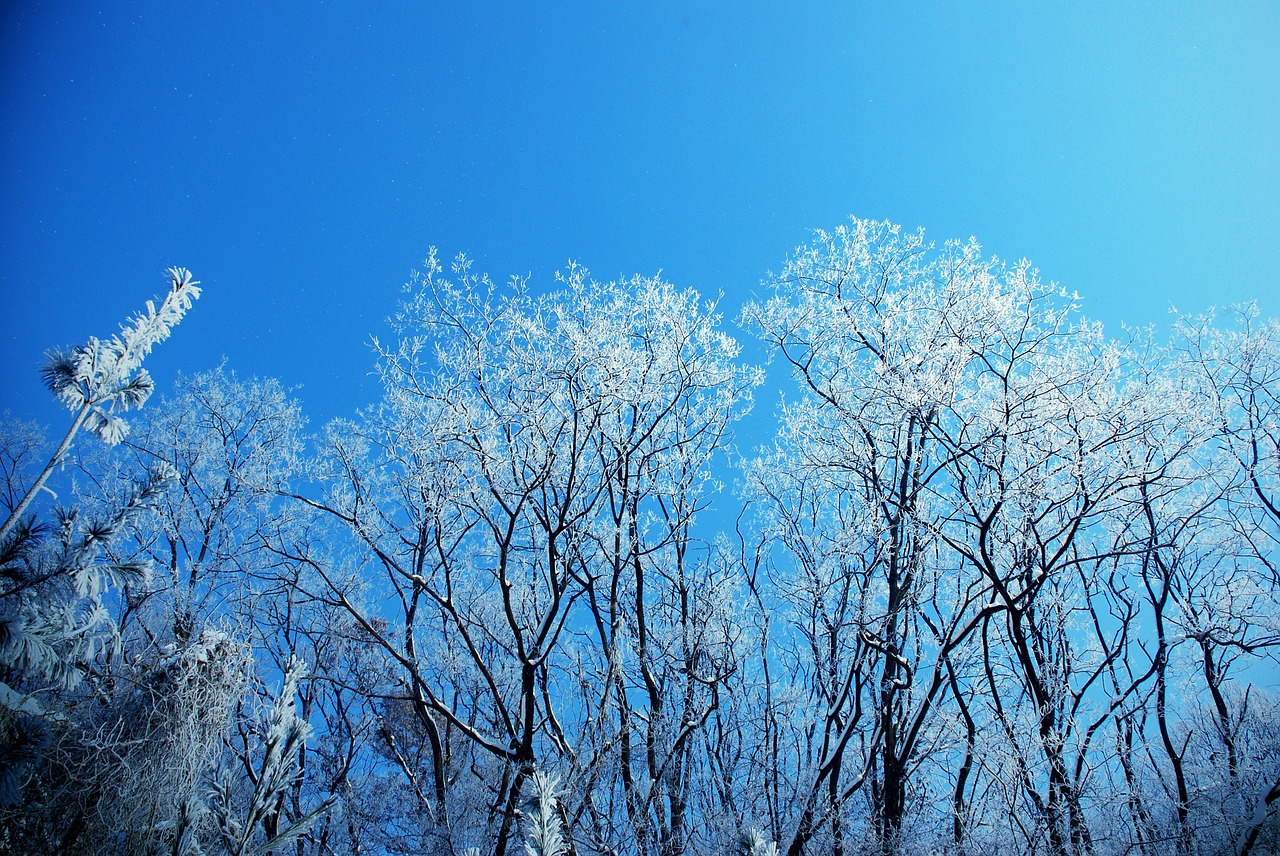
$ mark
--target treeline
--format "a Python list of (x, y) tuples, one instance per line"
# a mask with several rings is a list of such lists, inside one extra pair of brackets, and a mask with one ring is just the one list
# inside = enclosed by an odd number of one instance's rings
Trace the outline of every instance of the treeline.
[(141, 362), (200, 295), (188, 272), (174, 270), (168, 299), (131, 320), (118, 336), (50, 356), (44, 378), (73, 414), (70, 432), (52, 450), (35, 427), (9, 420), (0, 445), (0, 767), (0, 849), (27, 853), (560, 854), (1257, 854), (1280, 851), (1280, 704), (1273, 693), (1280, 642), (1280, 325), (1249, 308), (1178, 320), (1170, 337), (1139, 329), (1111, 339), (1031, 267), (985, 258), (974, 242), (935, 246), (888, 223), (856, 220), (796, 251), (738, 323), (768, 347), (770, 377), (785, 388), (773, 438), (735, 434), (767, 374), (747, 364), (713, 304), (655, 278), (601, 284), (572, 266), (551, 289), (493, 284), (461, 258), (445, 266), (433, 254), (412, 281), (376, 357), (382, 400), (314, 433), (278, 381), (240, 378), (225, 368), (181, 378), (172, 392), (126, 418), (152, 391)]

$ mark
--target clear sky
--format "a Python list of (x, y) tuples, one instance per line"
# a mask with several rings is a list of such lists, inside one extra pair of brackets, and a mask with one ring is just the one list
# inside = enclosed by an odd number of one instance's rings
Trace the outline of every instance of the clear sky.
[(60, 428), (64, 423), (40, 387), (35, 368), (44, 349), (106, 334), (165, 286), (164, 267), (187, 265), (205, 285), (205, 297), (148, 364), (164, 389), (176, 372), (210, 369), (224, 357), (238, 373), (276, 376), (295, 386), (314, 422), (345, 414), (376, 397), (367, 342), (394, 307), (401, 285), (434, 243), (448, 256), (463, 249), (496, 278), (528, 273), (541, 283), (571, 257), (601, 278), (652, 272), (723, 299), (727, 319), (813, 227), (835, 227), (850, 213), (925, 227), (934, 240), (975, 235), (991, 253), (1032, 260), (1047, 277), (1081, 293), (1087, 313), (1108, 323), (1165, 323), (1171, 303), (1186, 311), (1257, 297), (1269, 315), (1280, 309), (1280, 3), (1251, 3), (603, 3), (39, 2), (4, 0), (0, 13), (0, 406)]

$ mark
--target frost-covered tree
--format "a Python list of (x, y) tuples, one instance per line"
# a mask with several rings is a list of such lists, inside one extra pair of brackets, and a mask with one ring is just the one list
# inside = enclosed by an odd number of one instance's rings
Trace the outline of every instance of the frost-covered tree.
[(1184, 321), (1174, 350), (1155, 345), (1149, 332), (1114, 341), (1080, 314), (1073, 298), (1041, 280), (1030, 266), (985, 259), (973, 241), (934, 247), (890, 224), (858, 220), (799, 249), (773, 282), (773, 299), (748, 305), (743, 317), (781, 357), (798, 386), (781, 410), (777, 442), (748, 468), (747, 491), (763, 530), (761, 601), (785, 606), (769, 617), (773, 684), (761, 722), (771, 751), (755, 774), (777, 811), (772, 830), (791, 852), (909, 852), (926, 847), (1063, 854), (1250, 850), (1279, 800), (1267, 749), (1256, 743), (1246, 764), (1237, 743), (1267, 696), (1251, 687), (1245, 670), (1265, 668), (1275, 644), (1276, 361), (1273, 330), (1246, 312), (1241, 332), (1219, 331), (1210, 320)]
[(167, 492), (128, 550), (150, 562), (157, 570), (148, 586), (131, 586), (120, 617), (128, 635), (160, 644), (198, 634), (202, 622), (223, 619), (235, 621), (244, 639), (256, 633), (251, 593), (275, 586), (276, 557), (265, 548), (265, 532), (282, 524), (277, 495), (299, 471), (305, 424), (298, 405), (276, 380), (244, 379), (222, 366), (212, 371), (178, 378), (173, 390), (140, 415), (121, 452), (84, 461), (85, 469), (97, 478), (110, 478), (109, 471), (161, 465), (176, 475), (173, 489)]
[(1226, 313), (1227, 324), (1220, 327), (1216, 313), (1180, 319), (1175, 342), (1183, 357), (1177, 368), (1196, 405), (1215, 426), (1215, 458), (1202, 477), (1221, 492), (1216, 539), (1223, 545), (1194, 566), (1199, 573), (1187, 585), (1188, 596), (1179, 602), (1181, 627), (1192, 646), (1210, 703), (1207, 718), (1213, 725), (1204, 756), (1219, 763), (1206, 765), (1199, 789), (1211, 795), (1207, 802), (1213, 810), (1223, 809), (1222, 831), (1212, 839), (1225, 850), (1230, 845), (1240, 854), (1257, 852), (1263, 839), (1275, 841), (1280, 793), (1280, 765), (1274, 758), (1241, 750), (1239, 742), (1257, 731), (1256, 723), (1270, 703), (1265, 694), (1237, 690), (1231, 677), (1265, 659), (1274, 662), (1280, 647), (1280, 618), (1275, 610), (1280, 591), (1280, 402), (1280, 321), (1260, 318), (1257, 305), (1244, 305)]
[(858, 825), (849, 807), (854, 795), (866, 794), (874, 837), (893, 853), (915, 797), (942, 784), (922, 766), (939, 744), (955, 740), (942, 707), (956, 670), (972, 655), (972, 636), (1002, 605), (993, 601), (990, 583), (961, 573), (961, 557), (947, 545), (946, 522), (955, 504), (954, 468), (974, 439), (952, 437), (975, 427), (969, 412), (977, 381), (1026, 313), (1061, 315), (1054, 290), (1040, 284), (1026, 266), (1008, 268), (982, 257), (976, 244), (947, 244), (940, 252), (891, 224), (857, 221), (797, 252), (773, 282), (774, 298), (747, 306), (743, 317), (782, 356), (800, 387), (798, 396), (783, 407), (777, 446), (749, 469), (749, 491), (764, 512), (764, 523), (790, 558), (775, 580), (777, 595), (791, 606), (794, 670), (811, 704), (797, 739), (814, 761), (795, 781), (788, 853), (797, 854), (818, 841), (839, 850)]
[[(716, 328), (718, 318), (693, 295), (651, 278), (601, 285), (573, 267), (553, 291), (537, 296), (520, 280), (500, 289), (459, 258), (449, 279), (433, 255), (394, 320), (397, 342), (380, 350), (385, 399), (358, 419), (331, 424), (317, 472), (323, 493), (303, 499), (356, 543), (344, 566), (304, 545), (280, 551), (312, 566), (325, 584), (306, 595), (341, 604), (389, 660), (396, 683), (382, 690), (388, 756), (401, 766), (440, 847), (477, 845), (501, 854), (514, 844), (520, 807), (535, 767), (561, 771), (567, 835), (634, 852), (682, 852), (689, 830), (693, 746), (733, 668), (733, 627), (723, 585), (708, 584), (711, 565), (689, 534), (715, 488), (708, 467), (725, 442), (728, 426), (745, 408), (755, 375), (736, 366), (737, 346)], [(426, 769), (413, 767), (405, 741), (417, 732)]]
[[(109, 478), (112, 471), (161, 461), (177, 473), (173, 486), (118, 552), (150, 561), (157, 570), (146, 583), (127, 586), (116, 608), (122, 643), (110, 666), (119, 671), (135, 670), (161, 652), (214, 629), (229, 632), (253, 653), (233, 714), (218, 737), (220, 752), (206, 765), (204, 785), (240, 792), (260, 780), (260, 755), (272, 756), (270, 734), (260, 721), (286, 700), (314, 736), (305, 742), (294, 741), (296, 773), (282, 785), (286, 797), (258, 822), (268, 840), (306, 820), (314, 804), (343, 806), (304, 825), (290, 846), (299, 854), (325, 852), (352, 840), (351, 825), (340, 821), (343, 813), (359, 813), (379, 792), (360, 777), (377, 759), (370, 735), (376, 726), (372, 703), (357, 689), (358, 643), (351, 640), (344, 614), (319, 601), (298, 598), (298, 585), (307, 569), (282, 559), (270, 544), (302, 525), (282, 496), (300, 469), (304, 424), (298, 404), (277, 381), (241, 378), (225, 367), (178, 379), (173, 390), (140, 414), (122, 451), (81, 461), (86, 477)], [(197, 812), (204, 825), (184, 826), (196, 844), (215, 849), (211, 816)], [(272, 689), (281, 674), (298, 672), (285, 686), (286, 699)], [(247, 846), (257, 833), (249, 828), (236, 846)], [(210, 783), (214, 760), (220, 771)]]
[[(95, 769), (108, 770), (141, 738), (122, 735), (125, 718), (103, 720), (90, 700), (103, 691), (99, 670), (102, 654), (120, 643), (108, 604), (113, 592), (130, 582), (145, 580), (152, 569), (148, 561), (118, 558), (111, 550), (159, 500), (175, 474), (162, 464), (140, 470), (144, 477), (116, 479), (104, 485), (99, 500), (78, 506), (55, 506), (45, 522), (33, 513), (38, 496), (82, 429), (112, 446), (128, 433), (120, 412), (142, 406), (154, 386), (142, 363), (155, 345), (165, 340), (201, 292), (188, 270), (169, 269), (170, 289), (158, 308), (152, 301), (109, 339), (94, 338), (71, 350), (49, 352), (42, 373), (52, 393), (75, 414), (62, 440), (40, 467), (32, 431), (5, 425), (6, 518), (0, 529), (0, 747), (0, 777), (7, 805), (23, 804), (4, 813), (2, 834), (13, 846), (93, 848), (91, 832), (115, 810), (101, 805), (93, 783), (78, 788), (77, 778), (94, 755), (104, 759)], [(149, 718), (140, 716), (127, 725), (145, 729)]]

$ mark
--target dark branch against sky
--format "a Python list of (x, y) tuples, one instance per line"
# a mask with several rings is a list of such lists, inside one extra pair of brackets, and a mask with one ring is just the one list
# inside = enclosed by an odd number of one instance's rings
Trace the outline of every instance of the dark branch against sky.
[(1256, 297), (1269, 315), (1276, 311), (1280, 208), (1280, 12), (1274, 4), (1068, 4), (1050, 11), (1013, 4), (650, 3), (633, 5), (476, 3), (71, 4), (15, 1), (0, 9), (0, 358), (3, 407), (48, 422), (58, 417), (35, 372), (43, 350), (111, 334), (127, 314), (164, 290), (166, 266), (188, 266), (205, 285), (205, 298), (150, 364), (162, 389), (177, 371), (200, 371), (224, 359), (239, 373), (276, 376), (298, 390), (314, 420), (348, 413), (375, 397), (367, 337), (380, 331), (405, 279), (432, 246), (471, 253), (495, 278), (530, 273), (536, 286), (572, 257), (601, 278), (654, 273), (722, 300), (728, 319), (813, 227), (833, 227), (852, 214), (926, 227), (932, 240), (976, 236), (991, 253), (1031, 259), (1047, 277), (1081, 294), (1086, 312), (1108, 323), (1165, 324), (1170, 304), (1188, 312)]

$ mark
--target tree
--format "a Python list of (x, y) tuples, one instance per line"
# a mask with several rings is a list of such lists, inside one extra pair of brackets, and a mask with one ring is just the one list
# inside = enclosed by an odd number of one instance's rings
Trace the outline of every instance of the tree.
[[(789, 777), (791, 820), (773, 826), (789, 853), (875, 849), (887, 853), (939, 845), (947, 818), (952, 848), (1015, 846), (1028, 852), (1091, 853), (1120, 841), (1145, 848), (1173, 840), (1184, 853), (1223, 845), (1214, 824), (1245, 828), (1197, 794), (1215, 785), (1195, 747), (1222, 754), (1228, 780), (1247, 704), (1232, 713), (1228, 671), (1265, 655), (1274, 640), (1264, 568), (1275, 568), (1268, 486), (1276, 484), (1274, 369), (1264, 335), (1222, 341), (1218, 332), (1184, 326), (1181, 361), (1140, 332), (1119, 343), (1080, 316), (1073, 297), (1041, 281), (1029, 264), (985, 259), (973, 241), (934, 247), (890, 224), (857, 220), (800, 248), (771, 282), (773, 298), (746, 306), (744, 318), (789, 367), (798, 391), (782, 407), (776, 445), (748, 466), (747, 495), (776, 551), (763, 553), (750, 579), (762, 602), (786, 604), (771, 617), (767, 742), (793, 754), (785, 765), (771, 758), (761, 785), (772, 793)], [(1174, 679), (1200, 673), (1217, 723), (1212, 741), (1194, 707), (1177, 701)], [(1103, 793), (1124, 792), (1126, 811), (1106, 813)], [(803, 714), (772, 700), (801, 693)], [(1269, 780), (1255, 799), (1268, 807)]]
[[(162, 496), (175, 474), (165, 466), (152, 467), (143, 480), (119, 479), (105, 486), (106, 499), (95, 506), (53, 508), (53, 523), (40, 523), (31, 511), (37, 498), (83, 428), (113, 446), (126, 436), (128, 427), (119, 412), (142, 406), (154, 386), (142, 363), (154, 346), (167, 338), (201, 292), (187, 269), (171, 268), (169, 292), (158, 308), (150, 301), (111, 338), (48, 354), (41, 372), (51, 392), (74, 413), (72, 424), (38, 473), (23, 473), (38, 442), (28, 428), (5, 434), (8, 512), (0, 531), (0, 735), (0, 774), (8, 804), (28, 799), (30, 810), (5, 813), (3, 833), (8, 842), (63, 849), (98, 846), (96, 819), (116, 817), (126, 805), (102, 806), (100, 781), (89, 774), (107, 773), (120, 758), (128, 758), (139, 737), (120, 731), (126, 720), (103, 719), (95, 706), (78, 704), (100, 692), (97, 672), (103, 643), (110, 645), (117, 631), (108, 608), (109, 589), (147, 578), (152, 567), (146, 561), (116, 560), (110, 550)], [(160, 694), (177, 701), (188, 681), (182, 677)], [(146, 730), (153, 719), (146, 713), (127, 725)], [(161, 682), (171, 671), (162, 669), (149, 676)], [(153, 700), (140, 699), (144, 711), (155, 710)], [(134, 756), (135, 766), (159, 770)], [(151, 806), (163, 810), (164, 793)], [(87, 689), (79, 688), (85, 677), (93, 679)], [(207, 709), (216, 720), (216, 702)], [(190, 736), (199, 745), (202, 731)]]
[(1007, 270), (981, 258), (977, 244), (949, 244), (933, 257), (920, 235), (905, 235), (891, 224), (856, 221), (798, 251), (772, 283), (775, 298), (746, 306), (744, 317), (785, 361), (800, 389), (798, 398), (783, 407), (776, 451), (753, 464), (749, 485), (796, 570), (785, 574), (781, 591), (790, 592), (807, 690), (817, 708), (809, 714), (819, 727), (804, 737), (816, 763), (797, 795), (801, 815), (786, 851), (799, 854), (826, 826), (825, 842), (839, 853), (852, 826), (847, 802), (865, 787), (870, 793), (872, 833), (887, 853), (898, 849), (914, 773), (928, 747), (945, 737), (935, 726), (950, 674), (974, 630), (1005, 605), (992, 602), (988, 582), (963, 576), (944, 534), (956, 463), (968, 450), (951, 439), (966, 427), (967, 396), (994, 339), (1017, 314), (1051, 296), (1024, 267)]
[[(149, 560), (158, 570), (147, 584), (126, 587), (116, 618), (124, 644), (116, 668), (136, 669), (165, 648), (180, 646), (214, 628), (228, 629), (253, 652), (233, 713), (218, 736), (220, 752), (206, 764), (204, 787), (217, 786), (211, 803), (234, 821), (238, 800), (248, 804), (247, 816), (231, 839), (197, 828), (192, 840), (207, 847), (245, 848), (278, 838), (286, 828), (297, 830), (296, 853), (319, 852), (351, 834), (336, 825), (330, 807), (359, 814), (364, 800), (376, 800), (378, 788), (358, 788), (359, 770), (375, 766), (377, 755), (367, 739), (377, 727), (373, 705), (355, 689), (361, 681), (343, 615), (319, 602), (298, 599), (297, 589), (306, 567), (281, 561), (269, 545), (303, 523), (281, 497), (299, 473), (304, 439), (300, 406), (276, 380), (243, 379), (224, 367), (176, 380), (174, 391), (146, 410), (125, 442), (127, 454), (82, 462), (88, 476), (110, 479), (113, 471), (163, 461), (176, 475), (175, 484), (120, 552)], [(269, 810), (240, 792), (263, 790), (262, 757), (292, 764), (290, 776), (277, 777)], [(313, 738), (284, 740), (262, 724), (283, 704)], [(288, 743), (297, 755), (282, 759), (276, 746)], [(291, 675), (278, 693), (272, 687), (279, 675)], [(202, 812), (205, 800), (191, 804)], [(316, 816), (314, 805), (327, 809)]]
[(1280, 795), (1280, 768), (1271, 763), (1248, 787), (1240, 777), (1242, 758), (1237, 742), (1251, 716), (1249, 694), (1245, 694), (1233, 712), (1226, 693), (1230, 673), (1264, 657), (1274, 659), (1280, 633), (1274, 610), (1279, 582), (1276, 547), (1280, 542), (1280, 348), (1276, 347), (1280, 326), (1276, 319), (1261, 321), (1256, 305), (1244, 305), (1231, 311), (1232, 327), (1217, 328), (1215, 314), (1180, 319), (1176, 340), (1183, 357), (1180, 367), (1198, 403), (1215, 426), (1218, 455), (1204, 477), (1218, 485), (1223, 497), (1220, 528), (1234, 533), (1233, 549), (1211, 566), (1219, 572), (1197, 581), (1196, 598), (1187, 598), (1186, 632), (1199, 648), (1205, 684), (1211, 698), (1213, 729), (1227, 761), (1226, 805), (1240, 802), (1234, 845), (1237, 854), (1252, 853)]
[(148, 587), (130, 587), (121, 617), (125, 630), (152, 645), (189, 638), (202, 622), (233, 617), (245, 639), (259, 632), (245, 595), (273, 581), (275, 556), (264, 548), (265, 531), (279, 520), (276, 496), (300, 470), (304, 423), (299, 406), (275, 380), (241, 379), (223, 366), (212, 371), (178, 378), (173, 392), (143, 414), (125, 444), (126, 454), (85, 461), (85, 471), (92, 477), (112, 479), (114, 470), (161, 465), (175, 474), (175, 485), (157, 506), (153, 519), (130, 549), (159, 571)]
[[(509, 847), (525, 783), (534, 770), (564, 764), (569, 836), (581, 820), (599, 842), (632, 840), (643, 851), (681, 852), (685, 846), (691, 735), (703, 726), (732, 659), (721, 657), (727, 632), (699, 602), (690, 526), (714, 487), (706, 470), (733, 420), (744, 411), (755, 375), (734, 365), (737, 349), (694, 295), (653, 279), (600, 285), (572, 267), (555, 292), (535, 297), (521, 280), (501, 291), (459, 258), (448, 281), (433, 254), (394, 321), (399, 342), (380, 350), (385, 399), (356, 422), (333, 423), (318, 473), (323, 495), (298, 498), (349, 533), (357, 547), (353, 565), (376, 569), (382, 580), (366, 597), (329, 559), (286, 544), (280, 552), (312, 565), (324, 586), (307, 594), (342, 606), (398, 669), (401, 685), (383, 703), (409, 705), (431, 748), (431, 814), (442, 842), (488, 841), (499, 854)], [(620, 835), (612, 805), (619, 787), (631, 831)]]

